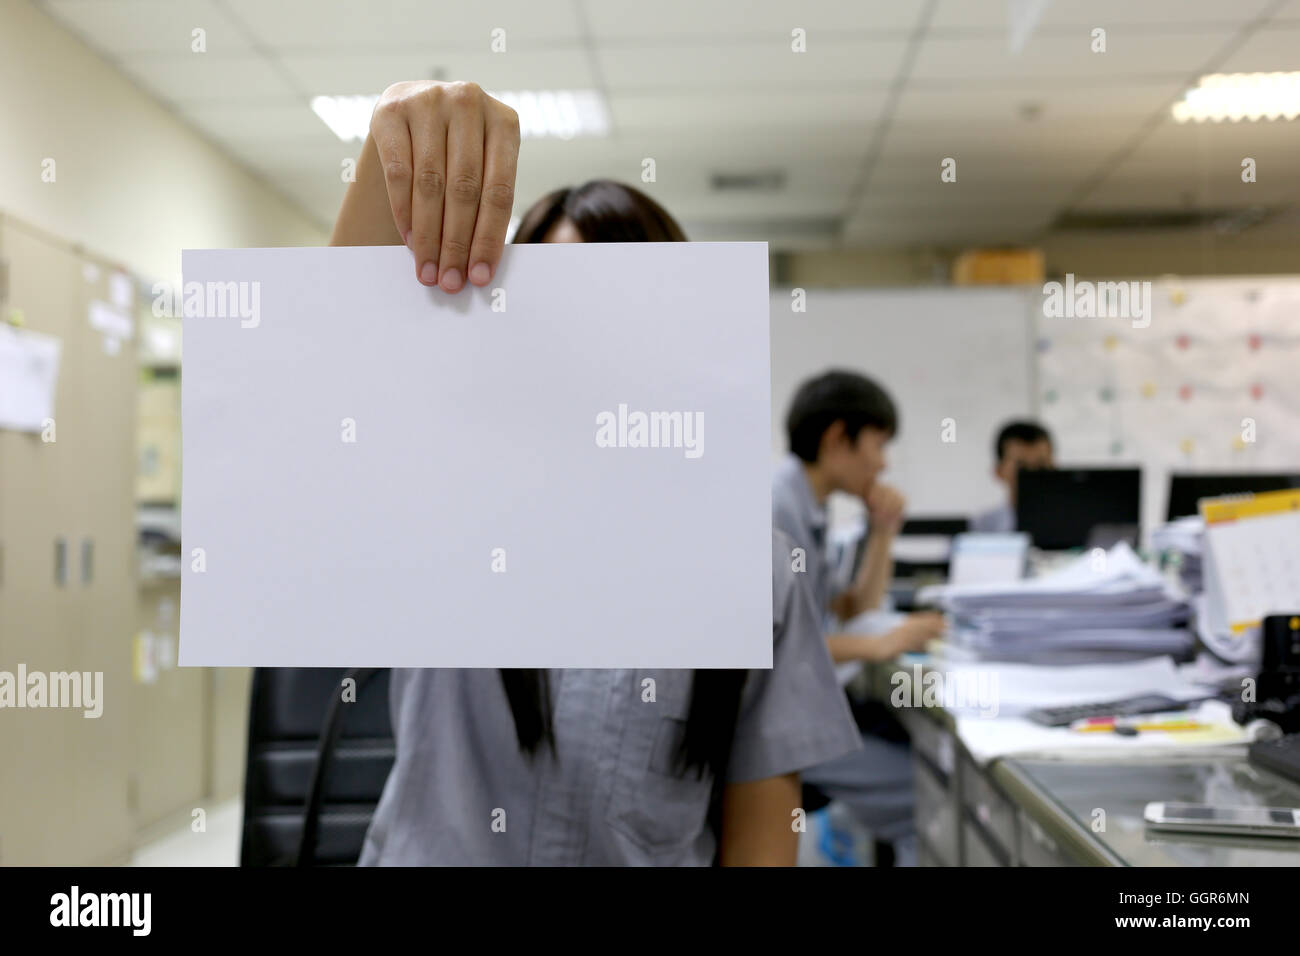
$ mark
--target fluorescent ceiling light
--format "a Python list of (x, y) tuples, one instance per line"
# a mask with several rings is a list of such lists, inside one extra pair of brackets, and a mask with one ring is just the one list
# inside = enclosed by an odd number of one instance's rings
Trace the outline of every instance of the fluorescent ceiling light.
[(607, 136), (609, 132), (609, 120), (604, 98), (596, 90), (559, 90), (555, 91), (490, 92), (489, 94), (515, 109), (519, 116), (522, 138), (537, 137), (554, 137), (569, 139), (579, 136)]
[[(514, 108), (519, 115), (521, 138), (553, 137), (569, 139), (579, 136), (607, 136), (609, 132), (608, 112), (603, 98), (599, 92), (592, 90), (488, 91), (489, 95)], [(368, 130), (371, 116), (379, 96), (360, 95), (356, 96), (317, 96), (312, 99), (311, 108), (342, 141), (363, 140)]]
[(1211, 121), (1215, 122), (1265, 119), (1272, 120), (1283, 118), (1293, 121), (1300, 113), (1300, 72), (1215, 74), (1203, 76), (1196, 88), (1187, 91), (1183, 99), (1172, 107), (1172, 116), (1178, 123)]
[(379, 96), (355, 95), (357, 96), (315, 96), (311, 102), (311, 108), (322, 121), (343, 141), (364, 140), (369, 128), (369, 120)]

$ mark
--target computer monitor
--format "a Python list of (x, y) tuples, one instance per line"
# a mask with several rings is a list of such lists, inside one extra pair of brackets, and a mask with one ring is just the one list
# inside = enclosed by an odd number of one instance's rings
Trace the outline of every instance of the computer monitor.
[(1095, 468), (1091, 469), (1061, 469), (1021, 470), (1017, 476), (1017, 531), (1028, 533), (1036, 548), (1053, 550), (1110, 545), (1121, 539), (1136, 543), (1140, 527), (1140, 500), (1141, 470), (1137, 468)]
[(1233, 494), (1256, 493), (1300, 488), (1300, 474), (1255, 472), (1234, 474), (1222, 473), (1171, 473), (1167, 511), (1167, 520), (1198, 514), (1198, 503), (1201, 498)]

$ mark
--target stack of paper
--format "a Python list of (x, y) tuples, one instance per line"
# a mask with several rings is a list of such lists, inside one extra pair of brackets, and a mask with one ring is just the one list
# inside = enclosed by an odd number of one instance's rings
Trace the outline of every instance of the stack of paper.
[(1164, 655), (1189, 658), (1195, 641), (1185, 627), (1188, 613), (1186, 601), (1173, 592), (1155, 569), (1143, 563), (1126, 543), (1121, 542), (1106, 552), (1095, 551), (1041, 577), (1007, 583), (940, 586), (923, 590), (919, 599), (938, 603), (954, 617), (950, 641), (983, 659), (1054, 664), (1113, 661)]
[(1065, 759), (1076, 761), (1093, 759), (1111, 762), (1118, 760), (1142, 761), (1182, 754), (1219, 751), (1226, 747), (1240, 747), (1256, 737), (1258, 729), (1236, 725), (1229, 706), (1219, 701), (1206, 701), (1182, 713), (1197, 723), (1205, 725), (1203, 729), (1173, 732), (1145, 731), (1133, 737), (1109, 733), (1080, 733), (1064, 728), (1046, 727), (1021, 718), (990, 720), (975, 716), (957, 717), (957, 733), (974, 760), (982, 767), (995, 759), (1010, 756)]

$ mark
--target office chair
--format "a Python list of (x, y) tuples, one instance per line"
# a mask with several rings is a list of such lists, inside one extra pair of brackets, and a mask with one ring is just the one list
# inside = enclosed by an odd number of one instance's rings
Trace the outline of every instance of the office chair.
[[(388, 669), (296, 668), (259, 668), (254, 671), (250, 707), (241, 856), (241, 866), (354, 865), (395, 756), (388, 706)], [(356, 702), (342, 703), (342, 682), (346, 676), (356, 681)]]

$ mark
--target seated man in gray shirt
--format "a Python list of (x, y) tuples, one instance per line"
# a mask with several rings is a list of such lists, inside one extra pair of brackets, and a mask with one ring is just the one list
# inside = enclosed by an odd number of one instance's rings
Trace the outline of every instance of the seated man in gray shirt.
[(1049, 469), (1055, 467), (1053, 444), (1050, 433), (1041, 425), (1034, 421), (1019, 420), (1009, 422), (1001, 428), (995, 441), (995, 477), (1007, 487), (1007, 502), (977, 516), (971, 522), (971, 531), (986, 533), (1007, 533), (1016, 531), (1016, 505), (1017, 473), (1022, 469)]
[[(834, 661), (887, 661), (904, 652), (918, 650), (943, 631), (943, 617), (930, 613), (913, 614), (885, 635), (845, 633), (836, 625), (879, 607), (892, 574), (891, 546), (902, 519), (904, 500), (897, 491), (875, 480), (886, 465), (884, 447), (898, 429), (898, 413), (891, 399), (875, 382), (851, 371), (829, 371), (802, 384), (791, 403), (786, 424), (791, 453), (777, 468), (773, 482), (773, 521), (799, 548), (793, 559), (802, 562), (825, 621), (829, 651)], [(898, 862), (909, 862), (914, 833), (912, 771), (906, 737), (887, 712), (861, 703), (854, 707), (863, 731), (863, 750), (807, 770), (803, 778), (830, 798), (845, 802), (880, 845), (893, 845)], [(861, 569), (849, 589), (834, 595), (826, 546), (826, 501), (833, 490), (861, 497), (868, 513), (868, 537)]]

